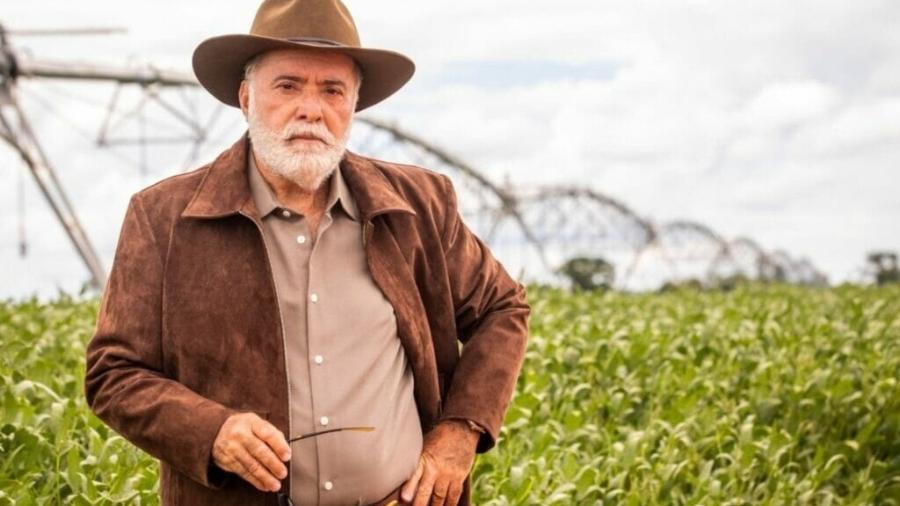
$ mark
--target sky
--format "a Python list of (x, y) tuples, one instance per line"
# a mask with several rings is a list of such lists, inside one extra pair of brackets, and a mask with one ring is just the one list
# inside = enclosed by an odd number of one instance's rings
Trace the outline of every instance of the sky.
[[(401, 51), (416, 61), (417, 73), (404, 89), (369, 111), (455, 154), (494, 179), (525, 187), (553, 183), (585, 186), (617, 198), (654, 223), (682, 219), (702, 222), (726, 238), (749, 236), (768, 250), (782, 249), (813, 262), (833, 283), (862, 280), (867, 251), (900, 249), (900, 7), (896, 1), (699, 1), (437, 1), (433, 2), (348, 0), (364, 45)], [(5, 0), (0, 21), (7, 28), (123, 27), (126, 34), (86, 37), (12, 37), (17, 53), (29, 58), (116, 64), (151, 62), (157, 67), (189, 72), (192, 49), (205, 37), (248, 31), (257, 2), (220, 0), (212, 11), (207, 1), (120, 2), (89, 0), (79, 2)], [(134, 164), (137, 150), (101, 150), (90, 148), (113, 88), (95, 84), (22, 82), (21, 100), (106, 268), (111, 263), (121, 222), (130, 194), (183, 169), (184, 154), (148, 150), (145, 172)], [(60, 291), (77, 292), (87, 274), (31, 178), (10, 148), (0, 144), (0, 287), (0, 298), (51, 297)], [(242, 127), (240, 115), (230, 110), (225, 136), (203, 149), (195, 164), (207, 161), (235, 139), (226, 134)], [(24, 223), (29, 250), (23, 259), (18, 252), (20, 222)], [(24, 217), (20, 215), (18, 185), (24, 186)]]

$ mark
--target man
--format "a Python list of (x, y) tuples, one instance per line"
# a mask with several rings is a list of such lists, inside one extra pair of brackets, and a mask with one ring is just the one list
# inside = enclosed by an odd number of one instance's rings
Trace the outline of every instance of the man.
[(267, 0), (260, 7), (249, 35), (228, 35), (205, 40), (194, 52), (194, 69), (202, 85), (221, 101), (240, 108), (248, 120), (249, 132), (208, 166), (161, 181), (131, 196), (93, 337), (87, 349), (86, 396), (91, 409), (115, 430), (161, 461), (161, 497), (163, 504), (380, 504), (450, 505), (470, 503), (470, 473), (475, 454), (494, 445), (523, 360), (529, 311), (524, 290), (461, 221), (450, 179), (426, 169), (372, 160), (344, 149), (354, 112), (381, 101), (401, 87), (413, 75), (413, 62), (398, 53), (361, 47), (351, 15), (338, 0)]

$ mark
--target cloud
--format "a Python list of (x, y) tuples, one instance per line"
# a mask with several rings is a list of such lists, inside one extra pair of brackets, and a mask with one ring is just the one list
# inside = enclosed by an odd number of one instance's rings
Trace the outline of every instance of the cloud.
[(857, 103), (841, 109), (818, 124), (798, 134), (798, 141), (812, 155), (819, 157), (839, 156), (896, 144), (900, 139), (900, 96), (892, 97), (861, 97)]
[[(897, 163), (900, 153), (900, 35), (893, 23), (900, 14), (900, 4), (889, 0), (779, 2), (623, 0), (604, 2), (569, 0), (522, 3), (514, 0), (437, 2), (349, 2), (365, 44), (402, 51), (417, 61), (417, 75), (403, 91), (368, 114), (391, 120), (486, 171), (493, 179), (531, 185), (550, 182), (589, 186), (613, 196), (655, 221), (685, 218), (703, 221), (725, 236), (752, 235), (766, 248), (782, 248), (809, 257), (838, 281), (855, 274), (869, 248), (900, 248)], [(26, 42), (35, 56), (123, 61), (133, 55), (189, 72), (190, 51), (205, 36), (246, 31), (253, 14), (253, 2), (218, 2), (216, 10), (201, 2), (118, 2), (87, 0), (76, 5), (59, 0), (6, 5), (4, 21), (9, 28), (47, 26), (48, 12), (53, 12), (54, 25), (129, 26), (129, 35), (67, 42), (34, 39)], [(52, 158), (66, 164), (62, 174), (101, 250), (109, 255), (128, 193), (178, 169), (185, 152), (170, 156), (154, 151), (150, 175), (144, 177), (118, 155), (76, 154), (80, 140), (34, 106)], [(73, 266), (52, 267), (49, 260), (35, 261), (33, 269), (56, 272), (69, 281), (84, 278)], [(97, 118), (69, 103), (63, 112), (84, 118), (77, 126), (95, 132)], [(15, 201), (10, 185), (0, 185), (0, 199)], [(49, 216), (36, 228), (50, 234), (55, 226)], [(172, 28), (171, 19), (198, 21)], [(222, 149), (233, 140), (226, 135), (217, 144)], [(29, 281), (19, 275), (16, 286), (27, 286)], [(200, 159), (215, 155), (211, 147)], [(52, 235), (62, 245), (66, 238)]]
[(834, 88), (816, 81), (802, 81), (798, 82), (776, 82), (762, 88), (747, 104), (741, 118), (744, 128), (752, 130), (769, 131), (793, 126), (822, 117), (839, 103), (840, 95)]

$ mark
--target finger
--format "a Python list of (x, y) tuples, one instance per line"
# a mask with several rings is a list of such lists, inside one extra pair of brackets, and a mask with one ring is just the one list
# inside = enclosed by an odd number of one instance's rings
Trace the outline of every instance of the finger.
[(431, 506), (444, 506), (447, 496), (448, 492), (449, 484), (443, 481), (439, 481), (441, 482), (436, 482), (433, 488), (431, 496)]
[(269, 446), (268, 446), (261, 440), (257, 439), (247, 443), (245, 447), (252, 457), (264, 465), (271, 475), (279, 479), (284, 479), (287, 475), (287, 467), (278, 458)]
[(462, 492), (462, 488), (461, 484), (455, 484), (451, 483), (448, 489), (447, 494), (446, 501), (444, 506), (457, 506)]
[(285, 438), (284, 434), (273, 425), (265, 420), (257, 417), (251, 424), (251, 428), (254, 434), (268, 445), (268, 447), (278, 455), (281, 461), (289, 461), (291, 454), (291, 449)]
[(270, 491), (276, 491), (280, 489), (280, 482), (266, 469), (264, 465), (253, 457), (243, 446), (239, 446), (234, 453), (236, 460), (241, 463), (247, 473), (255, 478), (262, 486), (259, 490)]
[(235, 459), (233, 472), (237, 474), (243, 479), (250, 483), (257, 489), (261, 491), (269, 491), (265, 484), (261, 482), (252, 474), (251, 474), (241, 462)]
[(417, 468), (413, 475), (403, 486), (401, 490), (401, 497), (406, 504), (412, 502), (413, 496), (418, 486), (419, 482), (424, 470), (424, 461), (420, 458)]
[(241, 457), (237, 457), (237, 461), (241, 467), (239, 474), (246, 480), (262, 491), (276, 491), (280, 489), (280, 483), (265, 470), (263, 465), (254, 459), (244, 450)]
[(436, 474), (431, 465), (426, 464), (415, 496), (413, 506), (428, 506), (432, 494), (436, 476)]

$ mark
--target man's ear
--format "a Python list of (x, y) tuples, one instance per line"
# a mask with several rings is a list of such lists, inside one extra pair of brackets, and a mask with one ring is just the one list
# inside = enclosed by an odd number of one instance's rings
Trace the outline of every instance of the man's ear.
[(248, 114), (249, 102), (249, 82), (245, 79), (241, 81), (239, 91), (238, 90), (239, 97), (239, 101), (240, 107), (245, 118), (247, 118)]

